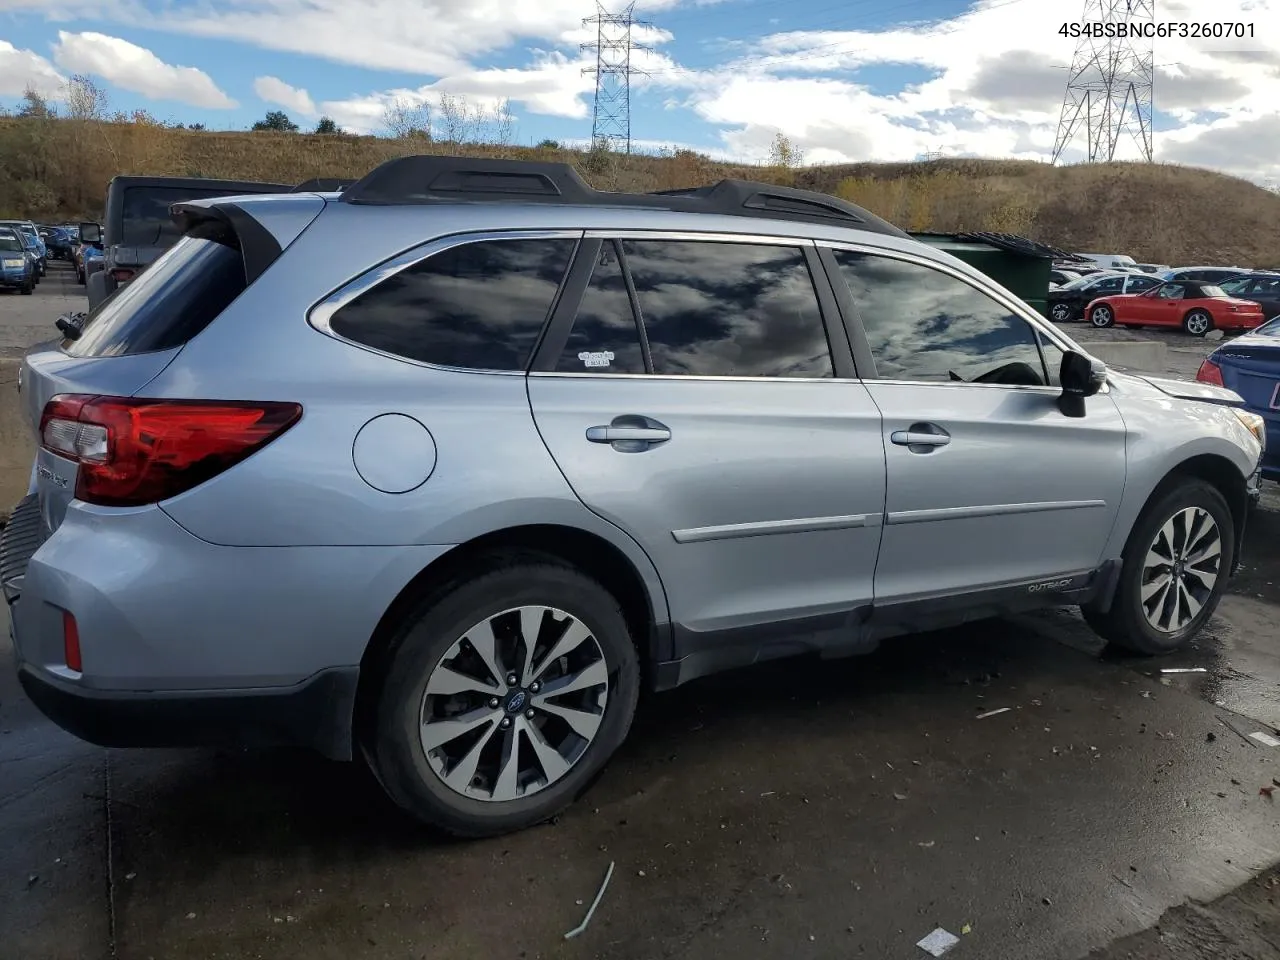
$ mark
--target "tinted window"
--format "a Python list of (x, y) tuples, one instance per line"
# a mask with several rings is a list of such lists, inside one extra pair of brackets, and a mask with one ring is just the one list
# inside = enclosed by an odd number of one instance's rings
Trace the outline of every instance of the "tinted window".
[(635, 287), (656, 374), (681, 375), (820, 378), (833, 376), (832, 360), (814, 288), (802, 250), (794, 247), (696, 241), (623, 241), (622, 246)]
[(114, 241), (125, 246), (155, 247), (172, 245), (181, 235), (181, 231), (170, 215), (169, 208), (172, 204), (190, 200), (214, 198), (228, 195), (225, 189), (208, 190), (136, 186), (125, 189), (123, 199), (122, 233), (119, 239)]
[(1252, 282), (1250, 278), (1236, 278), (1225, 282), (1220, 285), (1223, 290), (1232, 296), (1241, 295)]
[(965, 282), (933, 268), (886, 257), (836, 250), (835, 258), (854, 298), (880, 377), (903, 380), (949, 382), (955, 381), (1045, 385), (1047, 380), (1034, 328), (991, 297)]
[(1112, 276), (1099, 281), (1087, 288), (1089, 293), (1097, 295), (1120, 292), (1123, 288), (1125, 278), (1122, 276)]
[(1250, 293), (1273, 296), (1280, 292), (1280, 278), (1272, 277), (1256, 279), (1250, 289)]
[(1052, 386), (1060, 386), (1060, 375), (1061, 364), (1065, 351), (1051, 340), (1044, 332), (1037, 331), (1038, 338), (1047, 374), (1047, 383)]
[(1127, 292), (1142, 292), (1153, 288), (1162, 282), (1155, 278), (1146, 276), (1134, 276), (1129, 279), (1126, 289)]
[(80, 339), (66, 342), (67, 352), (74, 356), (91, 357), (117, 356), (163, 350), (182, 345), (211, 322), (247, 287), (241, 252), (217, 241), (184, 237), (130, 283), (119, 288), (88, 317)]
[(639, 333), (616, 247), (612, 242), (605, 242), (602, 246), (568, 340), (556, 366), (556, 371), (636, 374), (646, 372)]
[(446, 366), (495, 370), (525, 370), (576, 244), (572, 239), (522, 239), (468, 243), (440, 252), (389, 277), (337, 310), (329, 323), (334, 332), (353, 341), (408, 359)]

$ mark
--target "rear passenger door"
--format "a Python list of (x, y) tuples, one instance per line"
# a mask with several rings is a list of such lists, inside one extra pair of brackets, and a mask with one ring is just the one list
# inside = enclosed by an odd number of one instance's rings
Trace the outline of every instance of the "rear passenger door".
[(1072, 419), (1059, 410), (1056, 377), (1064, 349), (1007, 301), (958, 271), (904, 254), (833, 248), (822, 252), (834, 280), (843, 279), (855, 323), (851, 332), (870, 393), (883, 415), (888, 482), (885, 527), (875, 581), (877, 612), (891, 618), (895, 607), (910, 618), (939, 603), (977, 604), (986, 598), (1044, 596), (1086, 586), (1101, 561), (1125, 482), (1125, 428), (1112, 398), (1105, 392), (1085, 399), (1086, 415)]
[(528, 380), (533, 416), (552, 455), (584, 504), (641, 542), (663, 577), (680, 652), (739, 662), (770, 641), (806, 632), (809, 647), (855, 639), (858, 615), (871, 601), (885, 492), (880, 413), (855, 374), (829, 286), (814, 284), (824, 277), (812, 243), (793, 240), (639, 234), (589, 234)]

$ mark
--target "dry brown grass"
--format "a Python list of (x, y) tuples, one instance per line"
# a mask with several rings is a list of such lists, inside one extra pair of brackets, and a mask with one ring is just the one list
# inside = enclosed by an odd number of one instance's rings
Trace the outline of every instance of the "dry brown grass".
[(624, 155), (543, 148), (444, 143), (341, 135), (186, 131), (149, 122), (111, 123), (84, 120), (0, 118), (0, 215), (50, 219), (100, 216), (107, 181), (115, 174), (177, 175), (296, 182), (315, 176), (356, 177), (390, 157), (421, 151), (568, 161), (593, 184), (601, 189), (645, 191), (694, 187), (729, 176), (792, 184), (843, 196), (910, 230), (958, 231), (989, 230), (1018, 233), (1070, 249), (1129, 253), (1140, 261), (1176, 264), (1205, 263), (1280, 266), (1280, 197), (1248, 182), (1211, 171), (1169, 165), (1120, 163), (1058, 167), (1033, 162), (947, 159), (916, 163), (834, 165), (793, 169), (724, 164), (685, 150), (669, 156)]

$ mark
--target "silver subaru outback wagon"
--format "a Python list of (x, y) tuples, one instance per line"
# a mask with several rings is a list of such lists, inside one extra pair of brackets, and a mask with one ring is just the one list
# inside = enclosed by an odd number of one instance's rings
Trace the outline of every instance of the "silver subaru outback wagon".
[(807, 650), (828, 658), (866, 652), (890, 636), (1028, 607), (1073, 604), (1112, 643), (1144, 655), (1173, 651), (1202, 629), (1236, 568), (1245, 519), (1257, 491), (1264, 425), (1229, 390), (1111, 372), (986, 276), (854, 206), (816, 193), (735, 180), (693, 190), (635, 196), (594, 191), (565, 165), (418, 156), (391, 160), (340, 192), (221, 198), (174, 205), (183, 239), (58, 343), (25, 356), (20, 390), (40, 442), (30, 489), (5, 530), (0, 560), (22, 686), (49, 718), (102, 745), (304, 744), (338, 760), (364, 755), (391, 798), (427, 822), (463, 836), (498, 834), (548, 819), (582, 791), (627, 735), (642, 684), (660, 691), (712, 672)]

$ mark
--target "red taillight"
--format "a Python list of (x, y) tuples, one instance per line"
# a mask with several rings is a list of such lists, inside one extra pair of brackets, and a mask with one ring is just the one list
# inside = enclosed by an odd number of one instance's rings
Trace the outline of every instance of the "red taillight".
[(130, 281), (134, 276), (136, 271), (130, 268), (116, 268), (111, 271), (112, 277), (119, 283), (124, 283)]
[(299, 404), (276, 402), (205, 401), (107, 397), (85, 395), (60, 395), (51, 399), (43, 411), (39, 438), (45, 450), (79, 463), (75, 497), (89, 503), (110, 506), (135, 506), (161, 501), (193, 488), (249, 456), (296, 423), (303, 411)]
[(83, 672), (78, 627), (74, 615), (64, 610), (62, 614), (64, 635), (64, 660), (67, 667), (77, 672)]
[(1200, 382), (1207, 383), (1219, 386), (1224, 386), (1224, 383), (1220, 367), (1210, 359), (1206, 358), (1202, 363), (1199, 368), (1196, 375), (1196, 380)]

